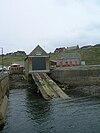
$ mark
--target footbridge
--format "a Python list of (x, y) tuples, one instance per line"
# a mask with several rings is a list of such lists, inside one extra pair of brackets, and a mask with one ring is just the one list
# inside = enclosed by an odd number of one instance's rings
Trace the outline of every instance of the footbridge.
[(42, 95), (44, 99), (48, 100), (53, 98), (60, 97), (63, 99), (67, 99), (70, 97), (68, 95), (64, 93), (62, 89), (45, 73), (34, 73), (32, 74), (31, 74), (33, 79), (38, 87), (38, 88)]

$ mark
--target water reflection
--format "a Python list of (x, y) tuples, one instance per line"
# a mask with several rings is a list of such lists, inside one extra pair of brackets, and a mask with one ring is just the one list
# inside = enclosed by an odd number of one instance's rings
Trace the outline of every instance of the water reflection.
[(45, 101), (43, 98), (38, 95), (39, 96), (35, 95), (33, 97), (32, 92), (34, 94), (32, 90), (28, 91), (30, 90), (27, 90), (27, 103), (26, 104), (28, 112), (31, 114), (31, 118), (34, 120), (37, 120), (37, 124), (41, 118), (42, 120), (42, 121), (46, 118), (48, 118), (50, 114), (49, 111), (50, 113), (50, 102), (49, 101)]
[[(36, 128), (36, 132), (42, 132), (40, 133), (45, 132), (49, 132), (50, 128), (52, 132), (53, 130), (53, 125), (52, 110), (52, 105), (50, 101), (45, 101), (42, 97), (35, 93), (34, 92), (33, 89), (31, 89), (29, 90), (31, 91), (27, 90), (27, 110), (30, 116), (29, 116), (35, 125), (38, 125), (36, 126), (40, 128)], [(34, 93), (34, 95), (32, 94)], [(46, 128), (47, 127), (49, 128)]]

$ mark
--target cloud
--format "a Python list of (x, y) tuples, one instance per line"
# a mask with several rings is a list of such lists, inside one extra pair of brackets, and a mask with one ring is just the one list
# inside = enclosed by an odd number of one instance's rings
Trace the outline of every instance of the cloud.
[(42, 0), (44, 1), (38, 0), (8, 0), (1, 0), (0, 3), (0, 19), (1, 17), (0, 26), (0, 41), (5, 50), (5, 52), (13, 51), (22, 49), (29, 53), (29, 51), (37, 45), (39, 44), (46, 48), (47, 51), (49, 52), (53, 50), (56, 47), (67, 45), (73, 45), (78, 43), (81, 45), (83, 45), (87, 43), (100, 43), (99, 34), (100, 25), (99, 27), (100, 19), (100, 4), (99, 0), (83, 0), (85, 1), (79, 0)]

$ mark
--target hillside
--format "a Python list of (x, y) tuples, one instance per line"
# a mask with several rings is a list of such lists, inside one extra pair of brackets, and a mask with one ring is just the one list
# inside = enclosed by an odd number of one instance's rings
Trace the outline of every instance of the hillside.
[[(100, 47), (98, 46), (95, 47), (81, 48), (77, 50), (67, 50), (63, 52), (68, 53), (80, 53), (81, 57), (81, 60), (86, 62), (87, 66), (89, 64), (100, 64)], [(3, 64), (4, 66), (8, 66), (13, 63), (17, 62), (24, 61), (24, 60), (26, 56), (27, 55), (19, 54), (21, 55), (16, 55), (6, 54), (8, 55), (4, 55), (3, 58)], [(58, 58), (57, 57), (59, 53), (50, 53), (50, 59), (54, 60)], [(2, 56), (0, 56), (0, 64), (2, 64)]]
[[(63, 52), (66, 53), (79, 53), (81, 56), (81, 60), (86, 62), (87, 65), (92, 64), (100, 64), (100, 46), (96, 46), (94, 47), (82, 48), (75, 50), (67, 50)], [(54, 59), (52, 60), (57, 59), (57, 57), (59, 53), (51, 53), (50, 55), (50, 59)]]
[[(3, 65), (5, 66), (9, 66), (10, 64), (22, 61), (24, 61), (24, 60), (26, 56), (27, 55), (3, 55)], [(2, 64), (2, 56), (0, 56), (0, 64)]]

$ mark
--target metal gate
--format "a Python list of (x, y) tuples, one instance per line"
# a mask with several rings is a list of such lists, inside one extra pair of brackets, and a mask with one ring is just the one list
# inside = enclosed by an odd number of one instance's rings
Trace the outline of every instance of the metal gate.
[(46, 70), (46, 62), (45, 57), (33, 57), (32, 60), (32, 70)]

